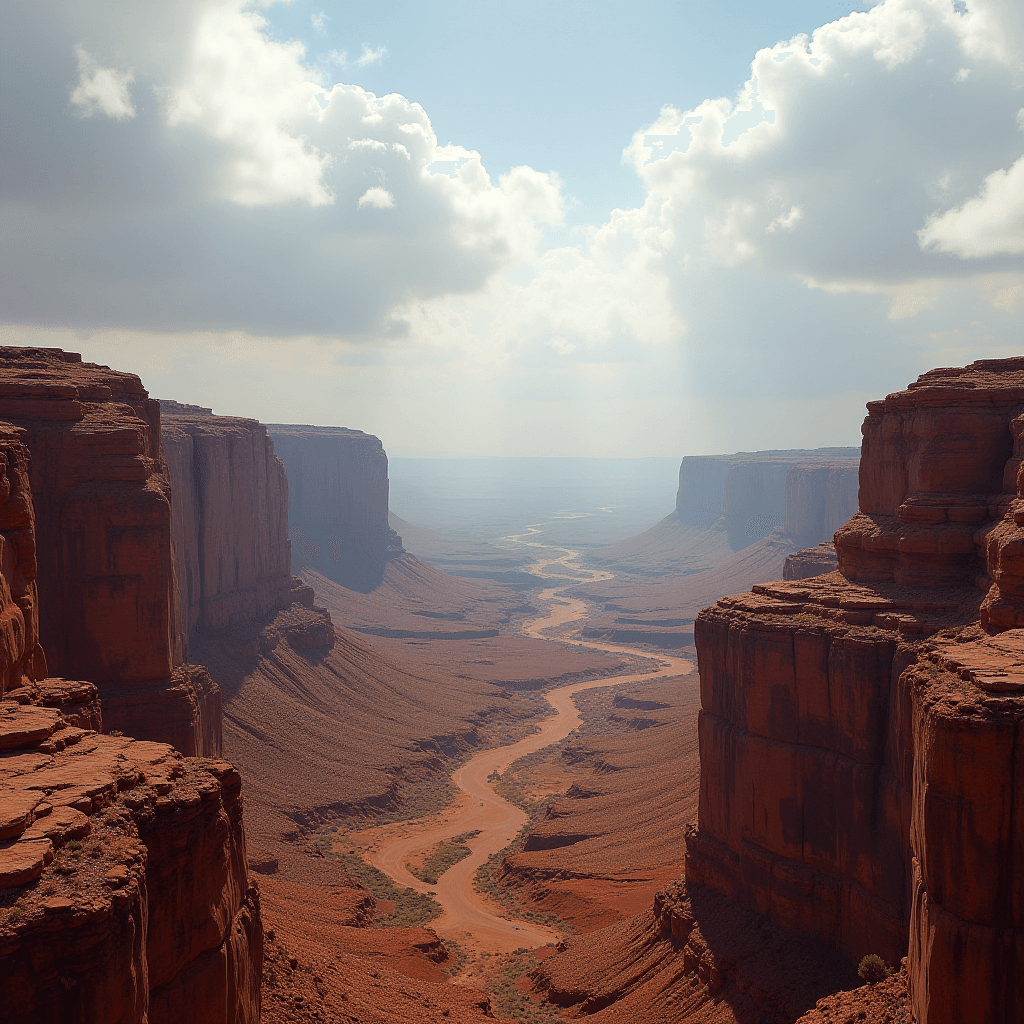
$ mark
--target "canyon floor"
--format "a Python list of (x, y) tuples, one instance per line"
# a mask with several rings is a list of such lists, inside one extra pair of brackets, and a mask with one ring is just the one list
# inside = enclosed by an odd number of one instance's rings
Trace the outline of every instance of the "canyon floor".
[[(726, 1006), (701, 983), (688, 987), (686, 950), (658, 940), (651, 907), (683, 870), (683, 830), (696, 819), (699, 772), (696, 725), (700, 702), (692, 649), (684, 641), (619, 643), (608, 638), (608, 606), (633, 601), (628, 617), (676, 618), (719, 588), (738, 589), (777, 569), (778, 553), (766, 546), (702, 574), (699, 588), (624, 580), (610, 570), (585, 566), (574, 549), (546, 545), (535, 526), (511, 538), (530, 557), (513, 559), (536, 583), (528, 594), (481, 579), (453, 577), (406, 553), (390, 564), (383, 585), (365, 596), (304, 572), (333, 621), (331, 642), (317, 634), (317, 609), (278, 616), (276, 643), (236, 641), (215, 666), (225, 685), (225, 744), (245, 779), (252, 863), (260, 874), (268, 938), (263, 1017), (268, 1021), (544, 1021), (596, 1015), (599, 1021), (773, 1021), (751, 998)], [(822, 989), (789, 978), (802, 1013), (821, 997), (856, 984), (839, 964), (821, 964), (820, 950), (793, 953), (832, 981)], [(728, 921), (722, 933), (766, 971), (751, 936), (736, 940), (747, 924)]]

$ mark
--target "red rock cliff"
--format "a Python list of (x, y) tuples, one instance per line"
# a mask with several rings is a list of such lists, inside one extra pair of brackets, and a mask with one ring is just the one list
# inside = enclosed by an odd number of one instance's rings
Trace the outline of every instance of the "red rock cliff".
[[(168, 745), (103, 735), (71, 725), (57, 709), (0, 701), (0, 975), (3, 979), (0, 1022), (57, 1021), (68, 1024), (258, 1024), (263, 940), (258, 891), (248, 883), (239, 776), (227, 762), (183, 758)], [(49, 687), (42, 685), (35, 696), (49, 697)]]
[(686, 457), (681, 461), (675, 518), (684, 525), (708, 528), (722, 522), (727, 531), (731, 549), (737, 551), (778, 529), (802, 545), (828, 540), (856, 509), (857, 449), (831, 448), (813, 450), (770, 451), (719, 456)]
[(1024, 1020), (1024, 876), (1017, 867), (1024, 845), (1018, 748), (1024, 701), (1024, 583), (1023, 536), (1024, 359), (982, 361), (965, 368), (933, 371), (902, 392), (868, 405), (860, 473), (860, 511), (836, 535), (839, 571), (813, 579), (758, 586), (748, 595), (725, 599), (700, 614), (695, 627), (702, 689), (700, 823), (688, 840), (687, 883), (706, 884), (788, 928), (820, 934), (855, 958), (874, 951), (894, 962), (907, 951), (911, 1001), (918, 1024)]
[[(75, 1024), (136, 1024), (187, 1020), (211, 1024), (254, 1024), (259, 1019), (262, 942), (258, 897), (247, 876), (239, 776), (228, 763), (184, 758), (168, 745), (101, 733), (102, 711), (95, 684), (45, 677), (45, 659), (37, 640), (35, 521), (25, 431), (0, 422), (0, 682), (0, 918), (0, 1022), (65, 1021)], [(171, 734), (181, 729), (172, 686), (163, 685), (155, 712)], [(177, 687), (201, 686), (205, 670), (193, 667), (174, 680)]]
[(162, 444), (171, 482), (173, 538), (184, 629), (183, 647), (187, 649), (188, 637), (195, 629), (215, 630), (244, 621), (265, 618), (291, 603), (291, 548), (288, 539), (288, 484), (283, 463), (277, 458), (266, 427), (256, 420), (213, 415), (209, 410), (163, 401)]
[(388, 488), (387, 457), (379, 438), (341, 427), (272, 424), (268, 426), (276, 451), (287, 469), (290, 527), (293, 556), (334, 581), (352, 589), (367, 591), (380, 584), (388, 558), (401, 551), (401, 540), (388, 526)]
[(28, 475), (29, 451), (22, 441), (23, 431), (0, 421), (0, 695), (46, 675), (46, 660), (38, 640), (38, 604), (36, 580), (35, 518)]
[(172, 742), (187, 754), (220, 752), (220, 693), (204, 674), (174, 669), (182, 661), (180, 613), (172, 562), (169, 481), (160, 449), (160, 409), (136, 376), (83, 362), (78, 355), (54, 349), (0, 348), (0, 416), (23, 430), (20, 436), (31, 455), (29, 475), (35, 508), (37, 545), (38, 631), (51, 674), (97, 680), (107, 710), (106, 725), (137, 736)]

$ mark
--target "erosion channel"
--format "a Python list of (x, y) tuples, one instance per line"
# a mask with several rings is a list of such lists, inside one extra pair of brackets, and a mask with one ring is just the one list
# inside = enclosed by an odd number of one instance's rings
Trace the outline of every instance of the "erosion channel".
[[(401, 886), (434, 895), (444, 913), (430, 924), (439, 936), (478, 952), (507, 952), (522, 947), (535, 947), (560, 940), (561, 933), (538, 924), (504, 917), (501, 907), (474, 888), (475, 873), (491, 857), (511, 844), (527, 820), (526, 813), (497, 794), (488, 779), (507, 770), (518, 759), (562, 740), (581, 725), (581, 716), (573, 698), (580, 691), (690, 673), (693, 666), (688, 660), (611, 644), (569, 640), (557, 628), (587, 618), (586, 603), (565, 593), (577, 584), (612, 578), (612, 573), (580, 567), (578, 551), (543, 544), (533, 538), (540, 532), (539, 526), (529, 526), (527, 532), (507, 539), (549, 552), (528, 567), (531, 574), (563, 582), (542, 591), (538, 598), (548, 606), (547, 614), (524, 623), (523, 632), (532, 637), (625, 654), (640, 654), (660, 664), (655, 671), (633, 673), (575, 683), (548, 691), (544, 696), (554, 712), (542, 721), (537, 732), (513, 744), (480, 752), (452, 774), (453, 781), (461, 792), (455, 803), (436, 815), (375, 830), (375, 841), (361, 849), (362, 855)], [(406, 865), (413, 853), (465, 834), (471, 854), (448, 869), (431, 885), (412, 875)]]

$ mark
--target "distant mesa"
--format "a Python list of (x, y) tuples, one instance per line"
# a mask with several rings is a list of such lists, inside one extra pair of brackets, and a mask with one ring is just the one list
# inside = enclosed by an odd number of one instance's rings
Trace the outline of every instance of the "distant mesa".
[(348, 588), (367, 593), (381, 584), (388, 560), (403, 553), (401, 538), (388, 524), (388, 458), (379, 439), (362, 431), (333, 426), (269, 424), (267, 428), (287, 473), (289, 520), (293, 571), (300, 573), (307, 567)]
[(680, 464), (676, 508), (665, 519), (641, 535), (592, 553), (595, 562), (627, 574), (667, 576), (696, 572), (723, 565), (760, 542), (771, 539), (772, 548), (782, 556), (829, 540), (857, 509), (859, 450), (854, 448), (827, 448), (811, 450), (788, 450), (687, 457)]
[(681, 524), (703, 528), (724, 527), (731, 550), (739, 551), (778, 529), (802, 544), (828, 539), (856, 509), (860, 451), (856, 448), (825, 448), (810, 450), (780, 450), (717, 456), (688, 456), (681, 461), (675, 515)]

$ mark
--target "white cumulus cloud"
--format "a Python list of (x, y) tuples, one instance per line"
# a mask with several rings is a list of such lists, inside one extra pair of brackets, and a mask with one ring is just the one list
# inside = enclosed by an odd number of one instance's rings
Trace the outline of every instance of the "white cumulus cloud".
[[(46, 6), (17, 1), (0, 37), (0, 90), (27, 98), (4, 112), (21, 146), (17, 154), (1, 153), (0, 208), (7, 243), (0, 252), (0, 302), (9, 321), (122, 326), (157, 330), (241, 328), (269, 335), (320, 332), (379, 338), (397, 305), (420, 298), (479, 290), (496, 272), (534, 254), (548, 225), (562, 223), (564, 203), (558, 176), (520, 167), (493, 181), (479, 152), (440, 145), (424, 108), (398, 94), (379, 96), (343, 81), (325, 85), (298, 42), (275, 40), (262, 13), (246, 0), (185, 0), (173, 5), (122, 5), (111, 0), (69, 0)], [(81, 64), (72, 109), (132, 119), (117, 137), (97, 136), (97, 118), (81, 118), (70, 128), (54, 114), (67, 107), (68, 64)], [(387, 229), (379, 236), (367, 208), (388, 209)], [(43, 46), (45, 59), (30, 63), (18, 58), (30, 44)], [(366, 48), (364, 63), (381, 59), (385, 50)], [(61, 288), (38, 287), (57, 275)]]
[(130, 93), (130, 87), (135, 75), (130, 71), (121, 72), (114, 68), (100, 66), (92, 55), (79, 46), (76, 51), (78, 60), (79, 82), (70, 94), (70, 102), (85, 118), (101, 114), (120, 122), (136, 116)]
[(921, 244), (925, 249), (952, 254), (965, 258), (975, 258), (1006, 254), (1018, 255), (1024, 252), (1024, 157), (1020, 157), (1009, 169), (995, 171), (986, 178), (980, 192), (959, 206), (930, 218), (918, 234)]
[(378, 209), (392, 209), (395, 205), (394, 195), (382, 187), (378, 185), (367, 190), (359, 199), (357, 204), (358, 208), (370, 207)]

